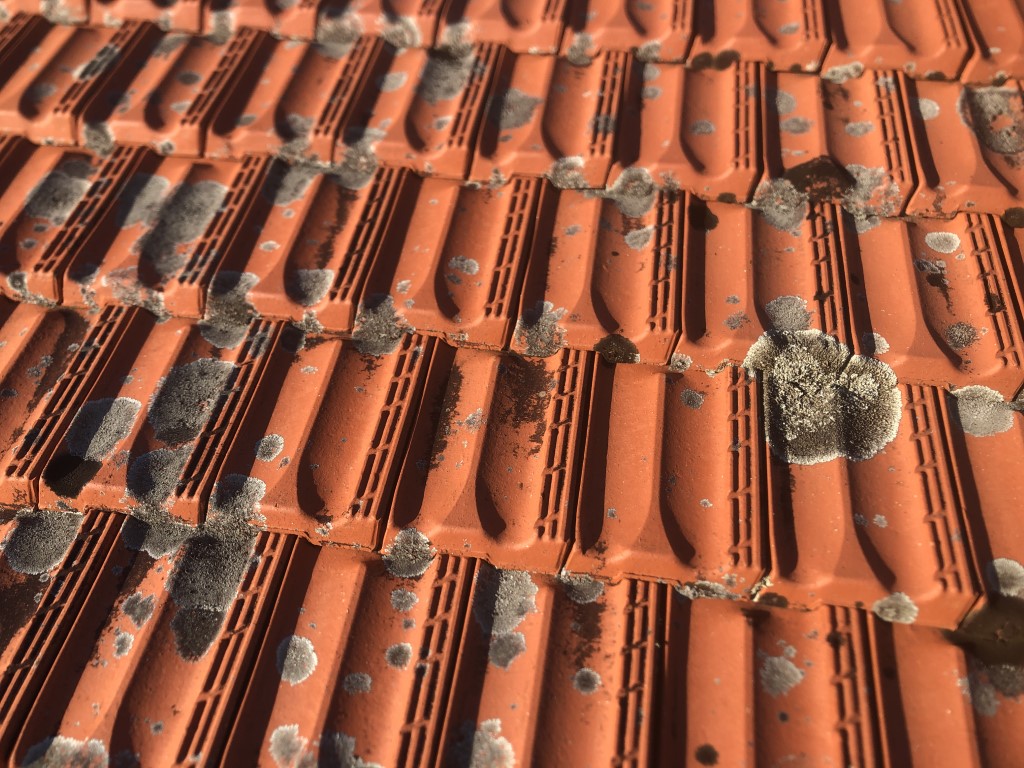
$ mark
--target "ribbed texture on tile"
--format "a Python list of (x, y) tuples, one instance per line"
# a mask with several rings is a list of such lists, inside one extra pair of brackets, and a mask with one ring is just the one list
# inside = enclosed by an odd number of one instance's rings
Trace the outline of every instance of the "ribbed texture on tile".
[[(241, 331), (176, 319), (161, 322), (143, 309), (108, 307), (88, 320), (73, 312), (5, 303), (0, 345), (3, 401), (1, 505), (13, 509), (131, 511), (145, 522), (205, 524), (220, 507), (218, 487), (243, 482), (258, 490), (259, 526), (318, 542), (385, 551), (411, 527), (439, 552), (483, 558), (497, 566), (557, 575), (563, 568), (612, 580), (633, 577), (719, 589), (747, 600), (811, 607), (821, 604), (869, 606), (897, 594), (911, 603), (915, 622), (953, 628), (986, 591), (986, 570), (998, 559), (1021, 560), (1020, 538), (1013, 522), (1022, 501), (1015, 468), (1024, 452), (1024, 429), (1007, 404), (984, 402), (980, 415), (945, 389), (903, 382), (892, 388), (895, 412), (876, 410), (868, 420), (892, 419), (892, 431), (860, 461), (856, 441), (814, 447), (822, 456), (785, 462), (784, 441), (764, 424), (781, 401), (765, 397), (765, 379), (731, 366), (714, 375), (610, 363), (597, 353), (566, 349), (544, 359), (458, 347), (386, 326), (356, 340), (306, 334), (294, 325), (255, 320)], [(864, 428), (855, 413), (840, 426), (856, 437)], [(386, 344), (390, 352), (373, 357), (359, 347)]]
[(372, 353), (375, 338), (413, 329), (456, 346), (513, 351), (548, 358), (563, 349), (600, 352), (608, 361), (716, 369), (741, 362), (758, 336), (775, 326), (771, 303), (781, 297), (807, 305), (807, 326), (836, 337), (856, 353), (878, 354), (904, 381), (936, 385), (986, 384), (1012, 397), (1022, 382), (1022, 248), (1024, 233), (990, 214), (963, 212), (947, 220), (887, 218), (902, 194), (895, 184), (839, 202), (810, 202), (786, 180), (764, 183), (754, 206), (705, 201), (689, 193), (656, 189), (647, 173), (629, 169), (616, 186), (601, 192), (558, 188), (546, 179), (516, 175), (499, 188), (475, 187), (387, 166), (368, 171), (359, 190), (347, 185), (344, 175), (263, 156), (237, 161), (163, 157), (145, 148), (119, 147), (103, 160), (76, 149), (40, 146), (12, 137), (0, 141), (0, 169), (10, 180), (0, 196), (0, 287), (14, 301), (71, 307), (95, 316), (105, 305), (141, 306), (162, 320), (172, 316), (204, 321), (238, 344), (252, 318), (294, 321), (356, 338)]
[[(453, 43), (442, 49), (396, 48), (381, 37), (356, 36), (339, 43), (319, 44), (283, 40), (245, 26), (224, 39), (162, 32), (149, 22), (129, 22), (118, 28), (54, 26), (40, 17), (18, 15), (0, 31), (0, 60), (8, 70), (0, 81), (0, 117), (4, 130), (43, 145), (77, 146), (112, 162), (120, 149), (141, 145), (175, 158), (202, 158), (231, 174), (224, 161), (271, 155), (328, 166), (350, 188), (367, 186), (378, 166), (410, 169), (433, 178), (501, 186), (514, 176), (547, 177), (557, 187), (606, 189), (641, 171), (661, 187), (684, 190), (702, 198), (792, 209), (807, 200), (841, 203), (858, 221), (902, 214), (945, 217), (958, 213), (990, 213), (1021, 225), (1024, 113), (1018, 81), (985, 87), (910, 78), (892, 69), (867, 70), (849, 79), (773, 71), (758, 63), (736, 59), (705, 69), (647, 61), (630, 52), (602, 49), (587, 57), (514, 52), (500, 42)], [(16, 164), (29, 147), (7, 148)], [(775, 201), (780, 183), (790, 194)]]
[(399, 2), (315, 3), (308, 0), (243, 1), (230, 4), (191, 0), (163, 3), (143, 0), (5, 0), (2, 13), (8, 18), (19, 12), (40, 14), (56, 23), (119, 26), (136, 21), (149, 21), (164, 29), (223, 38), (242, 25), (267, 31), (279, 37), (339, 45), (363, 34), (378, 37), (402, 48), (426, 48), (459, 42), (500, 43), (519, 53), (559, 53), (584, 61), (605, 51), (630, 52), (649, 62), (684, 63), (696, 69), (723, 69), (738, 60), (763, 62), (777, 70), (819, 73), (839, 82), (871, 69), (900, 69), (915, 78), (998, 82), (1024, 75), (1024, 12), (1014, 0), (921, 0), (915, 2), (824, 0), (755, 0), (659, 0), (627, 4), (605, 0), (530, 0), (524, 3), (487, 0), (403, 0)]
[[(571, 576), (558, 579), (492, 567), (472, 558), (435, 555), (416, 579), (390, 573), (395, 564), (345, 548), (319, 547), (280, 533), (262, 533), (242, 549), (230, 592), (215, 611), (198, 611), (190, 587), (209, 555), (196, 541), (158, 558), (124, 546), (123, 517), (92, 511), (68, 534), (69, 548), (46, 581), (18, 572), (0, 557), (5, 603), (3, 675), (0, 679), (0, 745), (15, 765), (299, 765), (362, 766), (529, 765), (766, 765), (824, 761), (839, 765), (997, 765), (1021, 749), (1020, 668), (1007, 665), (998, 644), (975, 644), (922, 627), (888, 624), (859, 609), (826, 607), (810, 612), (744, 606), (729, 600), (689, 599), (667, 585), (627, 580), (613, 586)], [(8, 532), (26, 523), (5, 522)]]
[(1024, 492), (1018, 478), (1024, 462), (1024, 9), (1014, 0), (667, 2), (439, 0), (359, 3), (46, 0), (41, 3), (0, 2), (0, 760), (13, 765), (445, 766), (1008, 766), (1023, 752)]

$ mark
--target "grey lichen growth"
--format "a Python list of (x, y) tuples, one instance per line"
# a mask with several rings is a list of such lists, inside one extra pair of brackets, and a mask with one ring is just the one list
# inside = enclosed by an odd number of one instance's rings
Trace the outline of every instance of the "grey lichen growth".
[(215, 276), (208, 291), (205, 314), (203, 319), (199, 324), (201, 335), (215, 347), (223, 349), (234, 349), (245, 339), (251, 321), (260, 316), (248, 299), (248, 293), (259, 283), (259, 277), (253, 273), (242, 273), (235, 271), (222, 271)]
[(303, 198), (314, 180), (323, 174), (323, 169), (311, 163), (302, 163), (288, 164), (282, 161), (275, 163), (268, 174), (261, 193), (276, 206), (287, 206)]
[(363, 694), (371, 692), (372, 688), (372, 679), (370, 675), (366, 673), (350, 673), (343, 678), (342, 685), (344, 691), (351, 695)]
[(392, 296), (385, 296), (361, 305), (356, 320), (353, 339), (360, 353), (377, 357), (393, 352), (398, 346), (405, 335), (415, 330), (397, 313)]
[(387, 24), (379, 31), (382, 39), (399, 50), (420, 47), (422, 42), (420, 31), (415, 18), (408, 16), (392, 17)]
[(881, 218), (894, 216), (899, 213), (901, 202), (901, 194), (899, 188), (883, 167), (869, 168), (859, 164), (850, 164), (845, 167), (855, 183), (845, 189), (842, 198), (842, 206), (853, 218), (857, 233), (864, 233), (879, 225)]
[(429, 567), (436, 553), (429, 540), (426, 536), (414, 528), (405, 528), (398, 533), (392, 543), (383, 553), (385, 565), (389, 573), (400, 578), (418, 578), (424, 574)]
[(787, 462), (798, 464), (815, 464), (843, 456), (853, 460), (865, 460), (875, 455), (895, 438), (902, 409), (902, 398), (893, 369), (881, 361), (853, 354), (839, 341), (818, 331), (805, 331), (763, 334), (752, 346), (743, 364), (748, 369), (760, 371), (766, 394), (765, 427), (768, 441), (774, 453)]
[(286, 291), (289, 297), (301, 306), (306, 307), (312, 307), (319, 303), (327, 294), (335, 278), (335, 271), (328, 269), (297, 269), (288, 273), (285, 282)]
[(797, 106), (796, 98), (788, 92), (781, 90), (776, 90), (773, 95), (771, 91), (767, 96), (775, 98), (770, 99), (770, 104), (780, 116), (789, 114), (796, 110)]
[(595, 602), (603, 595), (605, 588), (605, 583), (587, 574), (572, 574), (563, 570), (557, 578), (563, 586), (568, 597), (577, 604), (587, 604)]
[(430, 52), (417, 89), (417, 95), (432, 105), (451, 100), (458, 96), (466, 86), (477, 62), (470, 46), (457, 45), (452, 47), (435, 49)]
[(986, 569), (986, 574), (991, 587), (997, 594), (1009, 597), (1024, 598), (1024, 566), (1018, 561), (1008, 558), (995, 558)]
[(968, 323), (962, 322), (957, 322), (947, 327), (944, 334), (947, 342), (952, 349), (957, 350), (962, 350), (968, 348), (978, 341), (978, 330)]
[(514, 88), (510, 88), (496, 94), (493, 98), (489, 112), (489, 119), (501, 130), (508, 130), (518, 128), (528, 124), (532, 120), (536, 108), (543, 103), (543, 98), (532, 96)]
[(858, 78), (863, 74), (865, 69), (863, 63), (856, 61), (847, 64), (834, 66), (822, 72), (821, 78), (839, 84), (843, 83), (849, 80)]
[(975, 132), (984, 147), (993, 152), (1004, 155), (1016, 155), (1024, 152), (1024, 122), (1022, 118), (1024, 111), (1019, 90), (1015, 87), (995, 86), (996, 87), (963, 88), (958, 106), (962, 120)]
[(28, 289), (28, 276), (24, 271), (16, 270), (7, 275), (6, 282), (8, 286), (21, 302), (33, 304), (49, 308), (53, 308), (57, 306), (56, 302)]
[(537, 611), (535, 599), (539, 589), (528, 572), (497, 569), (483, 562), (477, 577), (476, 595), (473, 605), (473, 614), (483, 630), (489, 634), (502, 634), (516, 629), (526, 616)]
[(583, 173), (585, 165), (582, 156), (570, 156), (557, 159), (546, 174), (548, 178), (555, 187), (561, 189), (583, 189), (587, 187), (587, 181)]
[(308, 638), (295, 635), (291, 635), (282, 640), (278, 646), (276, 655), (278, 671), (282, 680), (294, 686), (306, 680), (316, 668), (318, 660), (313, 644)]
[(594, 48), (594, 41), (590, 34), (583, 32), (576, 32), (573, 37), (572, 41), (566, 52), (566, 58), (573, 66), (587, 66), (591, 63), (592, 58), (589, 52)]
[(305, 754), (307, 740), (300, 736), (298, 724), (279, 725), (272, 733), (269, 740), (269, 751), (276, 764), (281, 768), (292, 768), (299, 765), (305, 768), (313, 768), (314, 763), (313, 756)]
[(471, 722), (463, 723), (461, 738), (455, 745), (453, 751), (454, 765), (458, 768), (515, 768), (516, 762), (512, 744), (501, 735), (502, 729), (501, 721), (495, 718), (482, 721), (477, 727)]
[(89, 180), (92, 169), (88, 164), (81, 161), (70, 161), (49, 172), (31, 191), (25, 204), (24, 211), (27, 216), (42, 219), (54, 225), (63, 225), (87, 192), (91, 184)]
[(364, 137), (346, 148), (341, 162), (333, 169), (332, 178), (343, 187), (350, 190), (360, 190), (368, 186), (373, 179), (380, 165), (379, 160), (374, 150), (372, 137)]
[(938, 117), (940, 113), (940, 107), (938, 103), (931, 99), (927, 98), (919, 97), (915, 103), (916, 110), (922, 119), (927, 121), (932, 120)]
[(90, 80), (99, 76), (111, 68), (121, 58), (121, 50), (119, 46), (108, 43), (100, 48), (88, 62), (74, 70), (73, 75), (77, 80), (83, 81)]
[(136, 244), (142, 260), (149, 264), (161, 278), (168, 278), (177, 273), (187, 262), (188, 254), (179, 250), (179, 246), (189, 244), (204, 234), (220, 208), (229, 188), (211, 179), (197, 182), (180, 184), (161, 207), (156, 224)]
[(269, 434), (259, 440), (255, 447), (255, 455), (257, 460), (265, 462), (270, 462), (277, 458), (283, 450), (284, 446), (284, 438), (277, 434)]
[(873, 131), (875, 127), (873, 123), (869, 121), (848, 122), (844, 127), (845, 132), (849, 135), (855, 137), (862, 137), (867, 135)]
[(322, 12), (318, 19), (315, 31), (315, 40), (320, 51), (332, 58), (340, 58), (349, 52), (362, 33), (362, 24), (360, 18), (354, 13), (337, 14), (330, 6), (326, 11)]
[(479, 264), (475, 259), (469, 258), (463, 255), (458, 255), (449, 259), (448, 266), (449, 270), (470, 276), (478, 274), (479, 270)]
[(482, 564), (476, 579), (476, 590), (472, 608), (474, 616), (482, 630), (489, 639), (489, 659), (492, 664), (507, 669), (517, 657), (526, 651), (525, 635), (515, 631), (528, 614), (537, 612), (535, 598), (539, 589), (527, 572), (496, 569), (487, 564)]
[(622, 215), (628, 218), (638, 218), (649, 212), (654, 206), (657, 194), (657, 188), (650, 174), (644, 167), (630, 167), (623, 170), (613, 185), (602, 193), (602, 197), (612, 200)]
[(703, 599), (712, 599), (735, 600), (739, 599), (738, 595), (731, 592), (723, 585), (713, 582), (705, 580), (700, 580), (676, 587), (676, 592), (682, 597), (690, 600)]
[(229, 608), (234, 600), (252, 557), (258, 531), (247, 522), (257, 516), (259, 503), (265, 492), (265, 484), (255, 479), (239, 475), (228, 475), (217, 483), (211, 498), (206, 522), (187, 539), (169, 580), (169, 590), (178, 610), (171, 624), (178, 652), (184, 659), (192, 661), (204, 656), (218, 636)]
[(585, 695), (590, 695), (596, 692), (603, 684), (601, 676), (594, 670), (588, 667), (583, 667), (574, 674), (572, 679), (573, 687), (579, 692)]
[(793, 688), (802, 682), (806, 673), (798, 667), (788, 658), (784, 655), (778, 656), (764, 655), (761, 660), (761, 665), (759, 671), (759, 680), (763, 690), (774, 698), (788, 694)]
[(77, 768), (104, 768), (110, 764), (108, 752), (103, 742), (97, 739), (80, 740), (65, 736), (57, 735), (34, 745), (28, 750), (21, 764), (22, 768), (56, 768), (64, 766), (73, 766)]
[(69, 451), (73, 456), (90, 461), (101, 461), (109, 457), (121, 441), (130, 433), (142, 405), (138, 400), (126, 397), (100, 399), (87, 402), (78, 411), (68, 430), (66, 441)]
[(808, 198), (806, 194), (795, 187), (789, 180), (779, 178), (762, 182), (758, 187), (750, 206), (759, 212), (766, 222), (775, 228), (793, 234), (798, 234), (808, 211)]
[(170, 180), (163, 176), (141, 173), (133, 176), (129, 181), (119, 199), (116, 219), (120, 228), (127, 228), (140, 224), (151, 226), (158, 220), (160, 209), (170, 188)]
[(975, 711), (983, 717), (995, 717), (1003, 701), (1007, 699), (1019, 701), (1024, 692), (1024, 665), (1016, 663), (986, 663), (968, 653), (967, 658), (968, 674), (966, 678), (961, 678), (958, 683), (964, 696), (970, 700)]
[(115, 147), (115, 137), (112, 130), (108, 124), (104, 122), (86, 124), (83, 129), (83, 138), (85, 147), (90, 150), (99, 157), (107, 157), (112, 153)]
[(128, 495), (146, 507), (153, 509), (161, 508), (171, 496), (175, 490), (192, 449), (191, 445), (186, 445), (176, 449), (159, 449), (135, 457), (129, 467), (126, 479), (126, 488)]
[(392, 608), (396, 611), (405, 613), (411, 611), (419, 601), (419, 597), (414, 592), (400, 588), (396, 588), (391, 592), (390, 599)]
[(491, 636), (488, 652), (488, 660), (492, 664), (503, 669), (508, 669), (517, 657), (526, 651), (526, 637), (520, 631)]
[(972, 385), (952, 391), (956, 405), (956, 412), (960, 425), (966, 433), (978, 437), (987, 437), (1005, 432), (1013, 427), (1014, 409), (999, 392), (981, 385)]
[(689, 125), (689, 132), (694, 135), (712, 135), (715, 131), (715, 125), (709, 120), (698, 120)]
[(388, 647), (385, 652), (385, 659), (389, 667), (402, 670), (407, 668), (412, 658), (413, 652), (413, 648), (411, 644), (407, 643), (397, 643)]
[(158, 390), (152, 398), (148, 412), (148, 420), (157, 438), (171, 446), (195, 439), (201, 432), (236, 368), (231, 362), (202, 358), (189, 363), (174, 367), (160, 382)]
[(807, 301), (797, 296), (780, 296), (767, 303), (765, 309), (772, 330), (784, 332), (794, 332), (808, 329), (813, 314), (807, 310)]
[(890, 345), (884, 337), (875, 332), (865, 332), (862, 336), (862, 343), (865, 349), (868, 354), (883, 354), (890, 351)]
[(38, 575), (51, 571), (63, 561), (77, 536), (83, 516), (75, 513), (25, 509), (18, 513), (15, 526), (2, 543), (2, 549), (11, 569), (18, 573)]
[(114, 636), (114, 654), (115, 658), (120, 658), (126, 656), (130, 651), (133, 645), (134, 637), (132, 633), (117, 629)]
[(142, 629), (152, 616), (154, 611), (155, 603), (155, 595), (143, 596), (141, 592), (135, 592), (123, 601), (121, 606), (121, 610), (131, 621), (137, 629)]
[(648, 226), (635, 229), (627, 233), (624, 238), (627, 245), (634, 250), (639, 250), (645, 247), (651, 240), (654, 234), (654, 226)]
[(697, 410), (701, 408), (704, 402), (705, 395), (692, 389), (686, 388), (680, 394), (680, 399), (682, 403), (690, 409)]
[(674, 372), (681, 373), (686, 371), (692, 366), (693, 362), (692, 358), (686, 354), (675, 353), (670, 356), (669, 363), (669, 369)]
[(930, 232), (925, 235), (925, 242), (928, 247), (940, 253), (947, 254), (952, 254), (961, 248), (961, 240), (959, 236), (951, 232)]
[(403, 72), (392, 72), (381, 76), (378, 80), (378, 87), (380, 91), (386, 93), (396, 91), (404, 86), (408, 79), (407, 73)]
[(533, 308), (524, 311), (518, 320), (514, 333), (515, 344), (529, 356), (550, 357), (566, 346), (566, 329), (559, 324), (567, 311), (563, 308), (555, 308), (551, 302), (537, 301)]
[(337, 732), (331, 732), (322, 734), (320, 745), (320, 752), (318, 765), (324, 768), (383, 768), (380, 764), (368, 762), (356, 755), (356, 739), (343, 733)]
[(809, 119), (798, 116), (792, 116), (781, 121), (779, 126), (781, 132), (796, 135), (801, 135), (806, 133), (810, 130), (812, 123)]
[(909, 596), (901, 592), (896, 592), (875, 602), (872, 607), (873, 613), (882, 620), (892, 623), (911, 624), (916, 621), (918, 614), (918, 608)]

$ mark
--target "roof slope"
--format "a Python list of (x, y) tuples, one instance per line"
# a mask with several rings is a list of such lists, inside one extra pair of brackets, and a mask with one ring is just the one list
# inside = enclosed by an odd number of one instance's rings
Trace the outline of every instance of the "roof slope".
[(0, 754), (12, 765), (677, 765), (952, 765), (993, 766), (1022, 751), (1024, 564), (1019, 468), (1024, 460), (1024, 112), (1023, 13), (1015, 2), (829, 3), (517, 3), (205, 4), (48, 2), (6, 7), (0, 42), (0, 463)]

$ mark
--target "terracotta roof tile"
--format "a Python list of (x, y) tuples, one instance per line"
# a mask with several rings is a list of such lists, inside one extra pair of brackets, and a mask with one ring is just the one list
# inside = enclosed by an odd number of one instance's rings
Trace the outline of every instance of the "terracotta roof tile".
[(1003, 765), (1020, 751), (1024, 553), (1020, 529), (1024, 304), (1020, 9), (1011, 2), (580, 2), (221, 3), (47, 2), (4, 5), (0, 52), (0, 755), (10, 765), (778, 765)]

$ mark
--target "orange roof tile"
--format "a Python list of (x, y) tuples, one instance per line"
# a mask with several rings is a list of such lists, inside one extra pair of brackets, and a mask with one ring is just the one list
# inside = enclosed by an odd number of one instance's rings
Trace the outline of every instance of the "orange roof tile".
[(0, 35), (0, 688), (0, 758), (13, 765), (513, 766), (517, 765), (1009, 765), (1022, 750), (1024, 539), (1019, 529), (1024, 397), (1023, 10), (1006, 2), (566, 2), (234, 3), (50, 0), (4, 5)]

